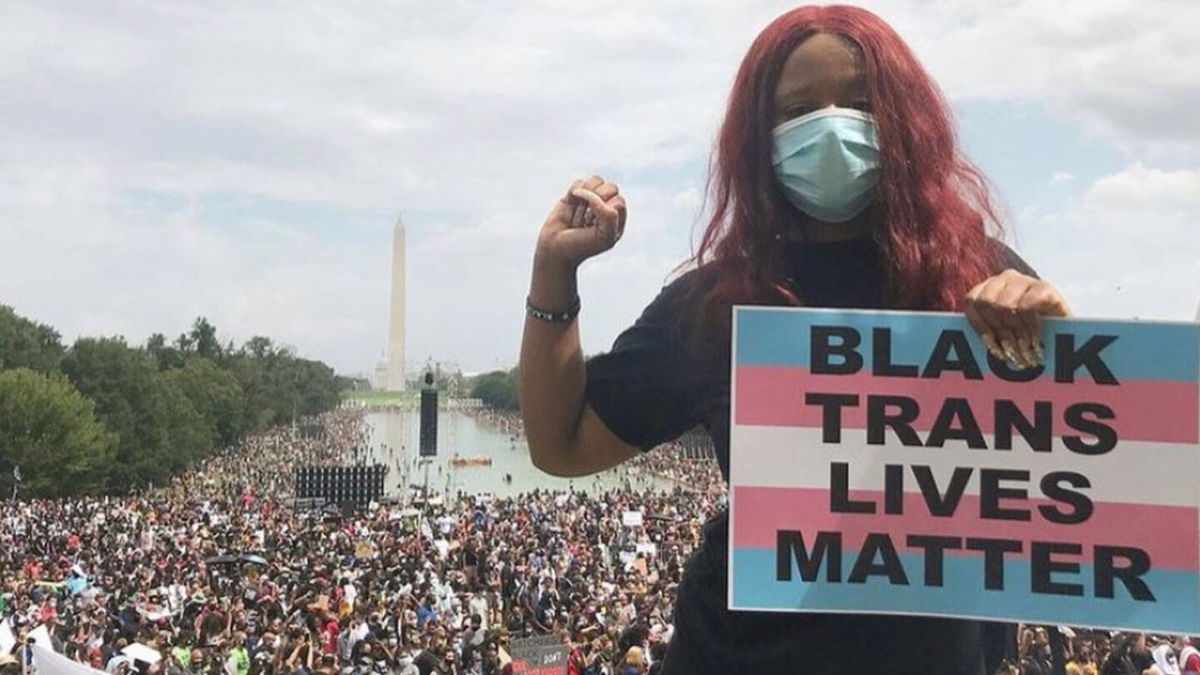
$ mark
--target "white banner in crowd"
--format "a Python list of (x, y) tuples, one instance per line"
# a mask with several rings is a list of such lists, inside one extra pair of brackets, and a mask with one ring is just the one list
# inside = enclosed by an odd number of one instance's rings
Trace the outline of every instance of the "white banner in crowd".
[(622, 514), (622, 522), (624, 526), (634, 527), (638, 527), (642, 526), (644, 521), (643, 512), (639, 510), (635, 511), (627, 511)]
[(161, 655), (158, 651), (143, 644), (134, 642), (122, 649), (121, 653), (134, 659), (146, 662), (146, 663), (153, 664), (161, 660)]
[(28, 632), (28, 637), (33, 639), (35, 644), (51, 648), (52, 644), (49, 632), (45, 625), (41, 625)]
[(657, 551), (657, 544), (651, 542), (636, 543), (636, 553), (643, 553), (651, 555), (656, 555)]
[(44, 647), (36, 643), (32, 646), (33, 656), (33, 663), (39, 675), (106, 675), (104, 671), (94, 669), (82, 663), (77, 662), (53, 651), (48, 645)]
[(11, 628), (10, 619), (5, 619), (0, 622), (0, 654), (9, 654), (16, 644), (16, 638)]

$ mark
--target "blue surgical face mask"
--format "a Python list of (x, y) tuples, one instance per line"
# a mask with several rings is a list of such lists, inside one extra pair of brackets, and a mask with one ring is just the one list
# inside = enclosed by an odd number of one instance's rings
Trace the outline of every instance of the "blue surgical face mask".
[(828, 107), (788, 121), (773, 129), (772, 161), (775, 174), (790, 201), (802, 212), (819, 221), (834, 223), (846, 222), (864, 210), (875, 197), (879, 173), (879, 153), (878, 130), (872, 115), (853, 109)]

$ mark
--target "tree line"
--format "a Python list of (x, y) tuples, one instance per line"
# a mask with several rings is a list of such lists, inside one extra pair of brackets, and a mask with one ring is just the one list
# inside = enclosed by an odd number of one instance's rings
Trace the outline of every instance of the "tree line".
[(499, 370), (478, 375), (470, 380), (470, 397), (479, 399), (486, 405), (497, 410), (511, 412), (519, 410), (519, 404), (517, 394), (517, 369), (513, 368), (507, 371)]
[(0, 304), (0, 483), (7, 498), (15, 482), (22, 496), (54, 497), (127, 491), (162, 483), (216, 449), (232, 446), (247, 435), (337, 406), (346, 383), (321, 361), (300, 358), (290, 349), (258, 335), (239, 346), (219, 341), (216, 328), (203, 317), (195, 319), (190, 329), (169, 341), (162, 333), (153, 334), (144, 345), (130, 345), (121, 337), (83, 337), (66, 347), (55, 329), (20, 316), (10, 307)]
[[(486, 405), (496, 410), (508, 412), (519, 412), (519, 402), (517, 392), (517, 383), (518, 369), (516, 367), (506, 370), (498, 370), (473, 376), (462, 383), (470, 393), (470, 397), (479, 399)], [(602, 351), (591, 355), (584, 354), (585, 360), (606, 354)]]

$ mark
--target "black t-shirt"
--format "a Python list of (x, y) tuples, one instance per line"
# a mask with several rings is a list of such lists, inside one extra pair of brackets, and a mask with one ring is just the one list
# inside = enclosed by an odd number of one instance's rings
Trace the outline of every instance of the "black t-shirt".
[(420, 674), (421, 675), (441, 674), (447, 671), (444, 661), (435, 654), (427, 650), (423, 650), (415, 657), (414, 662)]
[[(980, 622), (913, 617), (834, 614), (797, 614), (730, 611), (726, 608), (728, 531), (726, 512), (705, 523), (703, 547), (692, 558), (678, 591), (675, 621), (676, 629), (665, 662), (665, 673), (786, 673), (811, 672), (982, 673), (984, 668), (985, 628)], [(629, 445), (648, 450), (700, 424), (710, 433), (722, 474), (729, 480), (730, 363), (727, 350), (706, 357), (687, 336), (690, 303), (696, 285), (712, 283), (709, 267), (688, 272), (664, 288), (635, 323), (617, 337), (612, 349), (587, 361), (587, 401), (610, 430)], [(789, 245), (790, 281), (807, 307), (887, 309), (886, 277), (877, 245), (867, 238), (843, 242)], [(1033, 271), (1013, 252), (997, 241), (995, 272), (1010, 268), (1033, 276)]]

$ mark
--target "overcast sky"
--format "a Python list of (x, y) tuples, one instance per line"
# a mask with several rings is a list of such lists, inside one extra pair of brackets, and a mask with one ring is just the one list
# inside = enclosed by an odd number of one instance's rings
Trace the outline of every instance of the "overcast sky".
[[(72, 2), (5, 2), (0, 17), (0, 302), (60, 330), (68, 342), (80, 335), (121, 335), (138, 344), (156, 330), (175, 336), (202, 314), (236, 342), (263, 333), (348, 373), (371, 370), (386, 344), (391, 229), (398, 214), (408, 226), (408, 351), (410, 363), (439, 358), (475, 372), (516, 363), (534, 237), (548, 209), (574, 178), (597, 172), (618, 181), (630, 204), (628, 233), (616, 250), (584, 265), (582, 280), (584, 350), (603, 350), (633, 320), (692, 246), (707, 158), (734, 72), (757, 32), (792, 3), (713, 0), (500, 1)], [(1194, 0), (891, 0), (867, 3), (903, 35), (952, 100), (968, 153), (993, 178), (1018, 251), (1085, 316), (1192, 320), (1200, 295), (1200, 3)]]

